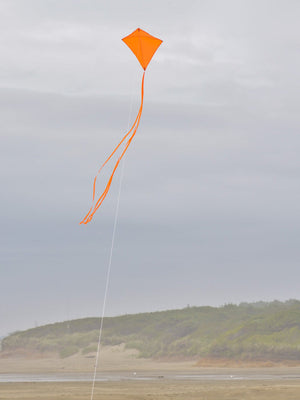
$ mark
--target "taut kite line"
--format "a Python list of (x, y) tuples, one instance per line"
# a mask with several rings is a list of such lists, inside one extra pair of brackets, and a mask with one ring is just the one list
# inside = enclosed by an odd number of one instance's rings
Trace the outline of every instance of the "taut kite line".
[[(144, 78), (146, 69), (154, 54), (163, 41), (138, 28), (134, 32), (122, 39), (135, 55), (144, 70), (141, 87), (141, 104), (136, 118), (132, 126), (102, 165), (94, 179), (93, 186), (93, 205), (80, 223), (81, 224), (86, 224), (91, 221), (95, 213), (101, 205), (105, 198), (109, 190), (116, 170), (120, 162), (134, 137), (138, 128), (143, 108), (144, 88)], [(95, 201), (96, 182), (98, 176), (102, 169), (108, 162), (120, 147), (124, 143), (124, 148), (115, 164), (112, 172), (104, 190), (96, 202)]]

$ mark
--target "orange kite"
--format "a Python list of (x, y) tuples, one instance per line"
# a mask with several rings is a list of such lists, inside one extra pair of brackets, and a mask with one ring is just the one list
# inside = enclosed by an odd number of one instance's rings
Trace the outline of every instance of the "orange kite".
[[(128, 148), (138, 128), (143, 108), (144, 84), (145, 71), (154, 54), (163, 41), (138, 28), (134, 32), (122, 39), (135, 55), (140, 63), (144, 71), (142, 78), (141, 93), (141, 104), (136, 118), (132, 126), (102, 165), (94, 179), (93, 188), (93, 204), (89, 211), (80, 223), (81, 224), (86, 224), (91, 221), (95, 213), (101, 205), (109, 190), (116, 170), (121, 160)], [(99, 174), (102, 169), (108, 162), (120, 147), (124, 143), (124, 148), (115, 164), (112, 172), (104, 190), (96, 202), (95, 201), (96, 182)]]

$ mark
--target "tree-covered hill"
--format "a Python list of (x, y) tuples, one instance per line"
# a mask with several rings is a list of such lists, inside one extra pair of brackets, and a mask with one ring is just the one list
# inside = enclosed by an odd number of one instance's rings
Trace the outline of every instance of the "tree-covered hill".
[[(274, 301), (270, 303), (263, 302), (251, 303), (242, 303), (238, 305), (229, 304), (221, 307), (189, 307), (184, 309), (105, 318), (102, 345), (114, 345), (125, 343), (126, 347), (137, 349), (141, 357), (166, 358), (188, 358), (199, 359), (203, 357), (218, 358), (225, 358), (239, 360), (268, 360), (272, 361), (289, 360), (300, 360), (300, 301), (294, 300), (284, 302)], [(15, 354), (20, 352), (46, 353), (51, 352), (59, 353), (61, 357), (66, 357), (78, 352), (87, 353), (95, 351), (97, 346), (99, 326), (99, 318), (86, 318), (77, 320), (63, 322), (39, 327), (25, 331), (13, 333), (2, 341), (2, 352), (6, 354)]]

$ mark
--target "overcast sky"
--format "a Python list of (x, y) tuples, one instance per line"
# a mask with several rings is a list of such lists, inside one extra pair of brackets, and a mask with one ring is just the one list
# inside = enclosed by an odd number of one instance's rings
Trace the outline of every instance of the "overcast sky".
[(120, 176), (116, 174), (110, 193), (90, 224), (83, 226), (78, 224), (91, 205), (92, 180), (100, 165), (126, 131), (129, 121), (133, 122), (139, 107), (142, 69), (134, 56), (120, 39), (139, 27), (164, 40), (146, 72), (144, 108), (139, 130), (126, 156), (106, 313), (110, 315), (179, 308), (189, 305), (220, 305), (233, 302), (299, 298), (300, 266), (300, 159), (299, 155), (300, 99), (300, 5), (298, 1), (245, 0), (241, 1), (94, 0), (0, 0), (0, 106), (1, 136), (0, 157), (1, 211), (0, 335), (46, 323), (101, 314), (104, 289)]

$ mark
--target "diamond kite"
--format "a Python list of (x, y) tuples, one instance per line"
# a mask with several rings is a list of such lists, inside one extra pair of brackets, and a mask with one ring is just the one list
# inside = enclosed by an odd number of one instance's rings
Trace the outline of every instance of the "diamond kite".
[[(91, 221), (95, 213), (99, 208), (104, 200), (109, 190), (116, 170), (120, 162), (134, 137), (138, 128), (141, 117), (143, 107), (144, 91), (144, 81), (146, 69), (154, 54), (163, 41), (138, 28), (132, 33), (122, 39), (127, 46), (132, 50), (144, 70), (142, 78), (141, 91), (141, 104), (136, 118), (132, 126), (102, 165), (94, 179), (93, 186), (93, 194), (92, 199), (93, 203), (89, 211), (80, 223), (81, 224), (86, 224)], [(104, 190), (96, 202), (95, 201), (96, 184), (97, 178), (103, 168), (121, 146), (123, 144), (123, 149), (115, 164), (112, 172)]]

